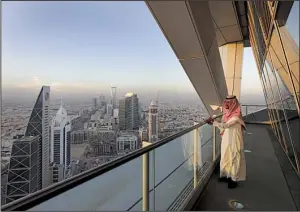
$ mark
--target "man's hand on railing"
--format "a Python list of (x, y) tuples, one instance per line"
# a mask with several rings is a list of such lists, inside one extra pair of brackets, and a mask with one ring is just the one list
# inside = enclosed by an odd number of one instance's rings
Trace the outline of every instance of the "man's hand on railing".
[(214, 124), (213, 123), (213, 119), (214, 118), (210, 117), (209, 118), (205, 120), (205, 124), (206, 123), (210, 125)]

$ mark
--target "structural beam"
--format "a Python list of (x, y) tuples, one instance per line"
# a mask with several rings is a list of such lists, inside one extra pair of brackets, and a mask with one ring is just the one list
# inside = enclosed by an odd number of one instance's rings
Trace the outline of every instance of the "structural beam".
[(214, 105), (219, 106), (227, 94), (227, 88), (221, 60), (213, 22), (208, 1), (146, 1), (146, 3), (168, 41), (199, 96), (210, 114), (213, 115), (219, 113), (219, 109), (213, 111)]

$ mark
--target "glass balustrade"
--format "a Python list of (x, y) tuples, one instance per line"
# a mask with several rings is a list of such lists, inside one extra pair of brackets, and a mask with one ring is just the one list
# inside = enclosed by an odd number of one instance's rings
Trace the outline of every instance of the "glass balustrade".
[[(161, 147), (154, 150), (149, 153), (150, 169), (150, 179), (149, 210), (167, 210), (176, 204), (176, 201), (187, 187), (193, 183), (194, 175), (195, 153), (198, 154), (197, 171), (201, 169), (205, 163), (212, 163), (213, 150), (212, 137), (213, 136), (212, 131), (213, 127), (209, 125), (205, 125), (188, 133)], [(135, 211), (140, 209), (142, 204), (142, 196), (130, 210)], [(194, 153), (195, 147), (199, 150)], [(155, 187), (153, 188), (154, 182), (155, 180)]]
[(242, 114), (244, 117), (244, 121), (249, 122), (264, 122), (269, 121), (269, 119), (268, 114), (263, 111), (267, 109), (267, 106), (265, 105), (241, 105), (242, 110)]
[[(267, 111), (267, 106), (265, 105), (241, 105), (242, 110), (242, 114), (244, 118), (244, 121), (249, 123), (254, 122), (266, 122), (270, 120), (268, 113), (265, 112), (266, 109)], [(291, 118), (298, 117), (297, 109), (295, 104), (293, 96), (289, 96), (283, 99), (283, 106), (285, 110), (286, 114), (289, 119)], [(276, 101), (275, 104), (279, 103), (281, 101)], [(281, 112), (283, 111), (278, 111)]]
[[(60, 210), (65, 211), (87, 211), (94, 210), (98, 211), (113, 210), (127, 210), (142, 194), (142, 157), (139, 157), (90, 180), (78, 186), (56, 196), (30, 209), (30, 211), (56, 211)], [(141, 210), (141, 207), (136, 209)]]
[[(213, 142), (214, 134), (213, 126), (209, 125), (203, 125), (160, 146), (147, 152), (149, 163), (149, 167), (143, 167), (143, 161), (146, 158), (142, 155), (113, 169), (91, 179), (75, 187), (57, 195), (41, 203), (30, 209), (30, 211), (81, 211), (94, 210), (98, 211), (113, 210), (122, 210), (139, 211), (143, 210), (143, 185), (143, 178), (148, 179), (149, 189), (149, 199), (146, 200), (149, 206), (149, 210), (170, 210), (179, 209), (192, 194), (195, 187), (201, 182), (200, 178), (205, 176), (207, 170), (212, 166), (213, 162), (214, 148), (216, 156), (220, 151), (220, 140), (219, 132), (215, 129), (216, 138), (215, 143)], [(149, 176), (143, 176), (143, 169), (149, 168)], [(181, 205), (176, 204), (180, 199)]]

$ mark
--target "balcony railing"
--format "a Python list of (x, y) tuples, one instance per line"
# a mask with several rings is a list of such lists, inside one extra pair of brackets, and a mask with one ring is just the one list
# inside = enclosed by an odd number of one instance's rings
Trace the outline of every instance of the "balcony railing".
[(264, 123), (269, 121), (269, 117), (267, 116), (263, 117), (263, 120), (261, 116), (257, 116), (256, 112), (262, 111), (268, 108), (267, 107), (266, 105), (249, 105), (243, 104), (245, 105), (241, 105), (242, 110), (242, 114), (245, 122), (250, 123)]
[(181, 132), (144, 147), (129, 154), (50, 186), (12, 202), (3, 206), (1, 210), (10, 210), (53, 211), (60, 210), (64, 211), (109, 210), (126, 210), (130, 211), (145, 210), (181, 210), (186, 209), (192, 204), (194, 193), (199, 191), (210, 177), (220, 153), (220, 138), (215, 127), (202, 123), (186, 129)]
[(245, 104), (241, 105), (242, 109), (242, 114), (246, 123), (252, 123), (259, 124), (257, 123), (266, 124), (271, 124), (270, 118), (268, 115), (268, 113), (264, 113), (264, 110), (278, 110), (280, 117), (279, 121), (284, 121), (283, 112), (284, 109), (288, 119), (291, 119), (295, 117), (298, 117), (297, 109), (296, 105), (294, 101), (294, 97), (292, 95), (282, 99), (283, 106), (282, 104), (281, 106), (281, 100), (279, 100), (273, 103), (271, 103), (267, 105), (251, 105)]

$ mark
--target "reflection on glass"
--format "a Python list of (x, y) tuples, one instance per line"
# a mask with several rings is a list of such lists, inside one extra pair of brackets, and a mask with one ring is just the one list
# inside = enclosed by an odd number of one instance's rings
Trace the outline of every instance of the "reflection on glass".
[[(139, 157), (121, 166), (88, 181), (76, 187), (54, 197), (30, 209), (30, 211), (86, 211), (126, 210), (140, 198), (142, 194), (142, 157)], [(140, 206), (137, 210), (143, 210)]]
[[(192, 131), (178, 138), (173, 141), (162, 146), (155, 150), (155, 155), (153, 159), (153, 151), (149, 153), (150, 169), (150, 173), (149, 198), (150, 196), (149, 207), (150, 210), (163, 211), (168, 210), (170, 207), (181, 193), (189, 184), (193, 182), (194, 176), (194, 142), (195, 134), (198, 138), (198, 170), (203, 166), (204, 162), (212, 162), (212, 126), (208, 125), (204, 125), (197, 130)], [(133, 206), (128, 209), (131, 211), (135, 211), (142, 207), (142, 199), (140, 198)], [(153, 191), (153, 178), (155, 178), (155, 188)], [(155, 164), (153, 167), (153, 160)]]
[[(284, 131), (288, 130), (287, 134), (290, 136), (285, 138), (291, 142), (288, 142), (288, 153), (290, 158), (294, 164), (296, 168), (300, 171), (299, 162), (300, 142), (298, 130), (299, 130), (299, 119), (292, 119), (300, 115), (299, 106), (300, 99), (299, 92), (299, 87), (300, 83), (299, 78), (299, 1), (294, 1), (287, 21), (285, 25), (279, 28), (279, 34), (275, 29), (274, 37), (281, 37), (282, 43), (280, 41), (278, 45), (282, 47), (278, 49), (276, 53), (283, 65), (280, 74), (275, 76), (279, 80), (281, 75), (283, 76), (285, 75), (290, 76), (282, 78), (285, 85), (287, 85), (288, 89), (292, 95), (288, 97), (283, 97), (283, 103), (282, 107), (286, 115), (285, 122), (282, 123)], [(278, 71), (280, 70), (276, 64), (276, 58), (273, 57), (273, 64)], [(280, 55), (285, 55), (287, 60)], [(280, 89), (283, 87), (279, 84)], [(285, 71), (288, 75), (283, 72)], [(287, 68), (287, 63), (289, 67)], [(278, 82), (280, 84), (282, 83)]]
[[(297, 95), (299, 88), (299, 45), (297, 44), (286, 26), (282, 26), (277, 29), (273, 31), (271, 38), (270, 46), (267, 58), (268, 63), (273, 66), (272, 68), (280, 78), (283, 83), (279, 82), (280, 86), (285, 85), (290, 94)], [(285, 96), (285, 92), (282, 92), (283, 97)]]
[(299, 1), (294, 1), (288, 19), (286, 23), (286, 28), (287, 26), (288, 30), (295, 41), (299, 48)]
[[(192, 193), (194, 186), (194, 177), (204, 167), (208, 168), (213, 161), (213, 127), (210, 125), (203, 125), (203, 126), (190, 132), (185, 134), (178, 138), (149, 152), (149, 202), (150, 210), (167, 210), (176, 203), (177, 198), (188, 188), (189, 189), (185, 200), (189, 198)], [(30, 211), (56, 211), (60, 210), (65, 211), (97, 211), (116, 210), (141, 211), (142, 209), (143, 165), (143, 157), (141, 156), (94, 178), (60, 194), (30, 209)], [(218, 147), (220, 142), (216, 141)], [(193, 156), (197, 154), (198, 158)], [(195, 182), (203, 182), (198, 180)]]
[[(279, 28), (279, 35), (277, 30), (274, 31), (272, 36), (270, 50), (267, 56), (266, 71), (266, 76), (270, 82), (270, 85), (274, 93), (276, 104), (277, 102), (280, 123), (282, 126), (282, 134), (285, 147), (286, 150), (295, 167), (299, 167), (297, 156), (297, 151), (295, 143), (299, 143), (299, 138), (297, 138), (291, 128), (295, 123), (290, 119), (296, 116), (299, 111), (294, 111), (290, 105), (298, 105), (297, 100), (299, 93), (297, 93), (299, 89), (299, 44), (296, 44), (290, 33), (285, 26)], [(291, 98), (292, 96), (294, 100), (294, 104)]]
[[(285, 141), (283, 135), (282, 130), (283, 132), (281, 122), (279, 122), (280, 118), (279, 110), (278, 106), (275, 101), (274, 97), (274, 93), (272, 89), (271, 88), (270, 81), (268, 77), (267, 72), (266, 65), (263, 70), (262, 77), (262, 79), (264, 83), (268, 97), (268, 101), (270, 102), (270, 107), (272, 108), (271, 112), (273, 113), (273, 117), (277, 131), (278, 138), (279, 140), (282, 144), (284, 146)], [(278, 89), (274, 90), (277, 91), (277, 90)]]
[(155, 153), (155, 180), (158, 185), (155, 190), (155, 210), (167, 210), (170, 205), (171, 205), (181, 192), (193, 178), (193, 167), (194, 133), (197, 131), (195, 130), (178, 138), (174, 141), (167, 144), (157, 149)]

